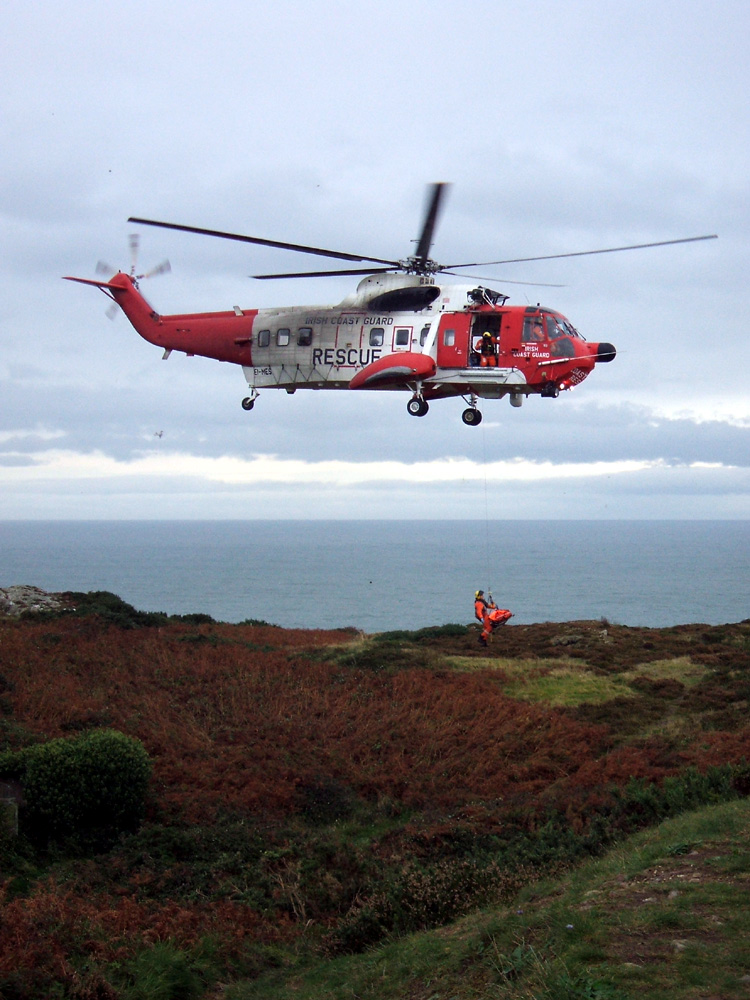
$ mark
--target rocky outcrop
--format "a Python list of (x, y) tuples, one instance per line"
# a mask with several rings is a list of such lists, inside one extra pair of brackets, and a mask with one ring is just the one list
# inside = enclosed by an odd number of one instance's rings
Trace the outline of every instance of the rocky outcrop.
[(26, 612), (36, 613), (59, 610), (66, 606), (61, 594), (44, 592), (41, 588), (28, 585), (17, 585), (6, 588), (0, 588), (0, 615), (17, 617)]

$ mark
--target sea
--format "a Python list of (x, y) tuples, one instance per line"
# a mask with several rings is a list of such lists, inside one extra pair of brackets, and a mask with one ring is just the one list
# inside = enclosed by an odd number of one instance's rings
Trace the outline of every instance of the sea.
[(511, 624), (592, 619), (630, 626), (664, 627), (684, 623), (722, 624), (750, 618), (750, 521), (531, 521), (278, 521), (0, 521), (0, 587), (27, 583), (51, 592), (110, 590), (138, 609), (173, 614), (203, 613), (225, 622), (260, 620), (287, 627), (313, 629), (353, 627), (368, 633), (472, 621), (475, 590), (482, 589), (515, 615)]

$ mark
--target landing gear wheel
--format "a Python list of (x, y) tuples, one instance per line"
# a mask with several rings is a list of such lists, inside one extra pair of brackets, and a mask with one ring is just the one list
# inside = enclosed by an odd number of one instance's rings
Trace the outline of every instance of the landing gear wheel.
[(482, 415), (480, 411), (473, 407), (467, 407), (462, 414), (462, 420), (466, 425), (475, 426), (481, 423), (482, 419)]
[(252, 397), (244, 397), (241, 404), (244, 410), (248, 411), (253, 409), (256, 400)]
[(421, 417), (425, 416), (429, 409), (428, 403), (422, 398), (415, 396), (407, 402), (407, 410), (410, 415)]

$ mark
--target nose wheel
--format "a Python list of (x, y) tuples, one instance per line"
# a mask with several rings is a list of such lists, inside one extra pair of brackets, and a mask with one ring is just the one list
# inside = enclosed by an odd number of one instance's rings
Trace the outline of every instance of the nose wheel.
[(429, 409), (429, 406), (427, 402), (423, 397), (415, 395), (415, 396), (411, 398), (407, 404), (407, 412), (413, 416), (422, 417), (426, 415)]

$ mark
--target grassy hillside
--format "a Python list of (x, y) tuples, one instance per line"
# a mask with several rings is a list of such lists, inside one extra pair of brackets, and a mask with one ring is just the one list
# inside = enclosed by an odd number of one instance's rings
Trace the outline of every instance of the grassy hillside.
[[(750, 624), (644, 629), (589, 622), (504, 627), (488, 650), (478, 646), (476, 630), (459, 626), (366, 636), (349, 631), (290, 631), (259, 623), (225, 625), (198, 615), (180, 619), (141, 614), (110, 595), (75, 595), (68, 611), (0, 621), (0, 751), (14, 751), (105, 727), (141, 741), (153, 765), (145, 823), (98, 855), (77, 835), (42, 840), (21, 815), (20, 835), (0, 837), (0, 997), (155, 998), (202, 996), (615, 997), (651, 989), (667, 996), (740, 996), (750, 965), (726, 928), (742, 929), (738, 892), (746, 891), (746, 795), (750, 785)], [(683, 895), (663, 898), (662, 887), (700, 873)], [(682, 992), (664, 993), (675, 967), (686, 969)], [(634, 896), (651, 879), (658, 907)], [(724, 970), (729, 985), (712, 995), (710, 976)], [(656, 948), (664, 929), (677, 944)]]
[(361, 954), (274, 972), (228, 990), (230, 1000), (293, 1000), (348, 1000), (352, 998), (435, 1000), (450, 998), (625, 1000), (636, 996), (666, 999), (747, 997), (750, 980), (750, 917), (747, 910), (747, 893), (750, 886), (750, 802), (743, 800), (690, 812), (629, 838), (597, 860), (581, 864), (561, 877), (529, 883), (507, 905), (479, 910), (443, 928), (404, 937)]

